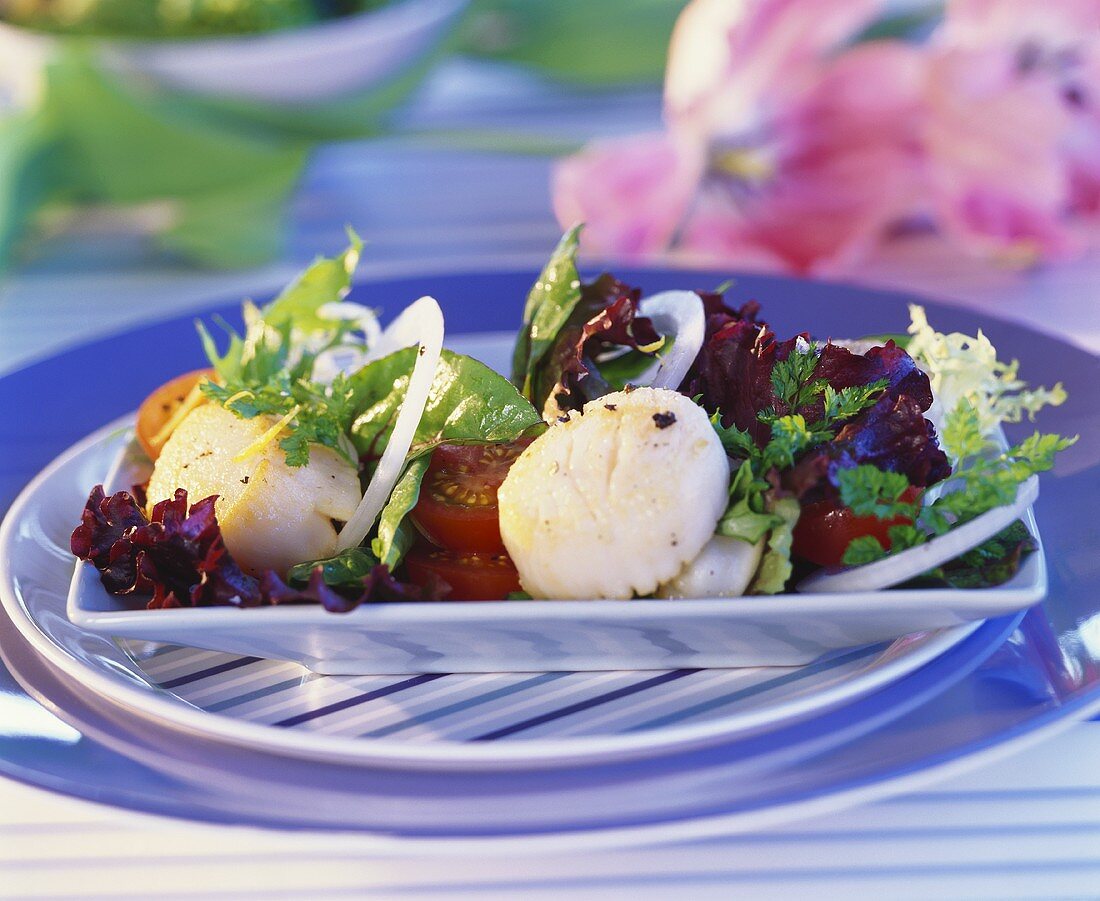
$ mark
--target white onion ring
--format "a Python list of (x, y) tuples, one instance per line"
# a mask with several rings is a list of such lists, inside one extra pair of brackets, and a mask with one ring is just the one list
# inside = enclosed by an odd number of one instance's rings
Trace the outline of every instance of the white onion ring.
[(358, 546), (365, 538), (388, 500), (404, 468), (406, 459), (426, 404), (441, 353), (444, 334), (444, 318), (438, 303), (432, 297), (426, 296), (409, 305), (383, 333), (377, 345), (388, 353), (418, 343), (419, 352), (410, 377), (405, 397), (398, 412), (392, 433), (369, 485), (355, 512), (339, 533), (337, 545), (338, 552)]
[(638, 314), (651, 319), (656, 330), (665, 337), (672, 340), (672, 347), (665, 355), (661, 356), (656, 366), (649, 369), (641, 377), (638, 384), (659, 388), (677, 389), (687, 374), (702, 346), (705, 337), (706, 319), (702, 300), (695, 292), (682, 290), (660, 292), (640, 300), (638, 307)]

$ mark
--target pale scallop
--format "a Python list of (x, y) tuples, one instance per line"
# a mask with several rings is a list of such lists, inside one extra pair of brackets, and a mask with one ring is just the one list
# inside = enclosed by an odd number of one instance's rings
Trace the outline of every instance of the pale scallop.
[(333, 555), (337, 545), (337, 529), (333, 521), (344, 522), (353, 514), (361, 495), (357, 470), (349, 461), (329, 448), (311, 444), (309, 464), (302, 467), (287, 466), (277, 438), (256, 453), (234, 460), (277, 421), (268, 416), (244, 420), (217, 404), (208, 403), (193, 410), (179, 425), (164, 446), (148, 486), (149, 505), (173, 496), (177, 488), (186, 489), (190, 504), (213, 494), (219, 496), (215, 509), (228, 551), (244, 569), (253, 573), (269, 568), (283, 574), (292, 564)]
[(541, 598), (624, 598), (651, 593), (674, 576), (707, 545), (728, 500), (729, 466), (723, 448), (703, 409), (673, 390), (640, 388), (607, 395), (586, 405), (583, 412), (555, 425), (531, 444), (514, 463), (498, 494), (502, 537), (527, 592)]
[(697, 556), (692, 560), (672, 579), (662, 585), (657, 593), (659, 597), (676, 599), (714, 597), (733, 597), (743, 595), (751, 582), (763, 555), (764, 539), (752, 544), (740, 539), (716, 534), (708, 542)]

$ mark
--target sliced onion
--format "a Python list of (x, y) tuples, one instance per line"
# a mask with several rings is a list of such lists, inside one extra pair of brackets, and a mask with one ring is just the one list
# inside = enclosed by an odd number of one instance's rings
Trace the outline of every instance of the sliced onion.
[(1033, 475), (1020, 485), (1013, 503), (995, 508), (956, 528), (921, 545), (890, 555), (878, 561), (833, 572), (819, 571), (801, 581), (796, 587), (800, 593), (824, 593), (874, 591), (905, 582), (957, 557), (992, 537), (1017, 520), (1038, 497), (1039, 489), (1038, 477)]
[(702, 300), (695, 292), (683, 290), (661, 292), (639, 301), (639, 315), (650, 318), (656, 330), (671, 342), (671, 348), (659, 357), (659, 362), (644, 373), (637, 383), (657, 388), (665, 388), (676, 390), (686, 376), (701, 348), (705, 337), (706, 318)]
[(354, 514), (345, 525), (338, 537), (337, 550), (343, 550), (357, 546), (364, 540), (389, 498), (404, 468), (406, 458), (424, 410), (440, 357), (444, 334), (443, 315), (438, 303), (426, 295), (407, 307), (383, 333), (378, 343), (388, 348), (387, 353), (418, 344), (420, 349), (410, 377), (406, 394), (396, 418), (393, 430), (374, 475)]

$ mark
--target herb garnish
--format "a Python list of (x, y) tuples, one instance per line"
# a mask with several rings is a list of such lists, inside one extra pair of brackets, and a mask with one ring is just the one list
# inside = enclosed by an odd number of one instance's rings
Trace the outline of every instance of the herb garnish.
[[(994, 443), (983, 435), (980, 414), (963, 399), (945, 421), (943, 438), (948, 449), (958, 461), (954, 473), (942, 484), (942, 494), (930, 504), (904, 502), (900, 496), (910, 485), (903, 475), (865, 465), (839, 471), (837, 477), (841, 501), (859, 515), (889, 519), (903, 516), (912, 523), (891, 526), (888, 531), (892, 550), (900, 550), (919, 545), (993, 509), (1013, 502), (1020, 484), (1033, 475), (1052, 468), (1055, 454), (1073, 445), (1078, 439), (1036, 432), (1018, 444), (998, 453)], [(845, 565), (857, 565), (873, 562), (886, 556), (887, 551), (874, 536), (862, 536), (851, 541), (843, 559)]]
[(220, 354), (212, 336), (201, 322), (196, 324), (206, 353), (218, 377), (201, 385), (204, 394), (245, 420), (268, 414), (281, 421), (279, 447), (285, 452), (287, 465), (298, 467), (308, 464), (310, 442), (326, 446), (357, 463), (357, 458), (346, 436), (358, 409), (358, 397), (351, 380), (339, 373), (325, 382), (314, 376), (320, 355), (341, 348), (361, 355), (378, 326), (372, 311), (362, 307), (355, 318), (325, 315), (325, 306), (341, 301), (347, 295), (363, 244), (354, 233), (349, 233), (350, 245), (338, 258), (317, 260), (269, 304), (261, 309), (249, 301), (243, 305), (245, 328), (243, 337), (224, 322), (218, 322), (230, 338), (227, 350)]

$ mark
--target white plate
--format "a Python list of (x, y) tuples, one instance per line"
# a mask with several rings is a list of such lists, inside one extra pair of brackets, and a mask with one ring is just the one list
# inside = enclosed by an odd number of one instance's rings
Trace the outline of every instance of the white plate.
[[(297, 757), (408, 768), (494, 769), (507, 765), (563, 766), (585, 761), (641, 757), (755, 733), (829, 710), (887, 685), (937, 657), (969, 634), (976, 624), (913, 635), (899, 641), (832, 654), (799, 667), (717, 670), (669, 668), (654, 672), (627, 672), (385, 676), (318, 676), (295, 664), (131, 640), (119, 641), (72, 623), (66, 613), (68, 541), (90, 484), (109, 467), (126, 432), (112, 425), (69, 450), (29, 485), (0, 528), (0, 596), (9, 616), (37, 653), (85, 688), (139, 714), (203, 736)], [(251, 623), (253, 613), (280, 613), (279, 609), (243, 611), (217, 611)], [(464, 604), (419, 606), (424, 611), (466, 609)], [(326, 613), (322, 624), (349, 622), (348, 618)], [(543, 640), (534, 630), (524, 638), (529, 647)]]
[[(343, 615), (312, 606), (146, 610), (141, 603), (107, 593), (90, 563), (75, 568), (67, 605), (68, 618), (83, 630), (108, 636), (164, 642), (236, 654), (297, 662), (321, 674), (392, 674), (634, 670), (804, 665), (834, 651), (888, 641), (910, 633), (948, 628), (1014, 612), (1039, 601), (1046, 594), (1046, 569), (1041, 546), (1008, 584), (989, 589), (910, 589), (791, 594), (713, 599), (605, 601), (520, 601), (485, 603), (397, 603), (365, 605)], [(127, 436), (114, 429), (114, 436), (96, 447), (106, 460), (118, 459), (108, 479), (108, 493), (145, 481), (148, 470)], [(1037, 537), (1030, 509), (1024, 519)]]

